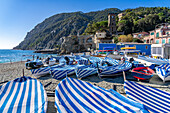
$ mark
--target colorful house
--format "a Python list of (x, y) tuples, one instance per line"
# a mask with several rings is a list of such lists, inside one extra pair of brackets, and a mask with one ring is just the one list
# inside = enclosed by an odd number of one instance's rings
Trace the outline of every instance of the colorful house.
[(155, 30), (148, 32), (151, 34), (149, 36), (145, 36), (144, 38), (144, 42), (146, 43), (157, 44), (162, 44), (169, 43), (170, 45), (170, 26), (169, 25), (165, 23), (166, 24), (163, 24), (157, 25)]
[(97, 51), (102, 52), (114, 52), (112, 51), (116, 50), (116, 44), (112, 43), (99, 43), (99, 50)]

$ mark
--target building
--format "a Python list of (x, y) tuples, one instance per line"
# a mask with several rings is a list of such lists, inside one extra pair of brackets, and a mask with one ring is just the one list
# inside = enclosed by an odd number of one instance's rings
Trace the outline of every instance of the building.
[(143, 39), (144, 37), (149, 36), (149, 33), (145, 32), (141, 32), (137, 33), (133, 33), (133, 38)]
[(95, 42), (94, 39), (94, 35), (80, 35), (82, 36), (78, 36), (78, 40), (79, 50), (80, 51), (83, 49), (87, 50), (90, 49), (96, 49), (96, 44), (93, 42)]
[(116, 34), (116, 15), (113, 13), (109, 13), (108, 16), (108, 25), (110, 34)]
[(165, 58), (169, 59), (170, 57), (170, 44), (152, 44), (151, 47), (151, 55), (156, 58), (158, 57)]
[(100, 48), (99, 47), (99, 43), (114, 43), (114, 39), (113, 41), (111, 34), (110, 36), (109, 32), (105, 31), (97, 31), (94, 37), (94, 42), (96, 46), (96, 49)]
[(123, 13), (119, 13), (118, 15), (119, 21), (120, 21), (125, 14)]
[(112, 51), (116, 50), (116, 44), (114, 43), (99, 43), (99, 52), (114, 52)]
[(170, 45), (170, 26), (169, 25), (165, 23), (166, 24), (161, 24), (157, 25), (155, 30), (151, 31), (148, 32), (150, 33), (149, 36), (145, 36), (144, 38), (144, 42), (146, 43), (157, 44), (162, 44), (169, 43)]
[(123, 42), (125, 43), (117, 43), (117, 50), (119, 50), (120, 51), (122, 47), (135, 47), (137, 51), (138, 49), (139, 51), (139, 53), (145, 55), (151, 55), (151, 44), (139, 43), (135, 43), (131, 42), (133, 43), (127, 42)]

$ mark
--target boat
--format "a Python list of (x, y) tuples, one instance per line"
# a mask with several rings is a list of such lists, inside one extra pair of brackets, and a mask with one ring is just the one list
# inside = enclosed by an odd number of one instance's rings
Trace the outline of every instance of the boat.
[(114, 66), (119, 64), (119, 60), (116, 60), (109, 57), (105, 57), (104, 61), (107, 61), (109, 64), (114, 65)]
[(52, 77), (58, 80), (59, 80), (69, 75), (75, 74), (75, 68), (79, 65), (63, 65), (65, 66), (55, 68), (51, 68), (50, 71), (50, 75), (51, 73)]
[(50, 74), (50, 70), (52, 69), (59, 68), (63, 67), (65, 64), (60, 64), (56, 65), (43, 67), (36, 69), (31, 69), (32, 76), (33, 75), (36, 77), (40, 77)]
[(133, 68), (131, 72), (132, 72), (132, 75), (133, 77), (138, 79), (139, 80), (147, 80), (151, 78), (155, 72), (153, 70), (148, 67), (136, 67), (138, 68)]
[(127, 98), (118, 93), (112, 89), (106, 89), (96, 86), (93, 85), (84, 81), (82, 81), (77, 79), (66, 77), (68, 78), (63, 79), (57, 86), (55, 90), (55, 107), (57, 108), (57, 112), (60, 113), (77, 113), (108, 113), (119, 112), (117, 113), (124, 112), (139, 112), (137, 113), (141, 112), (148, 113), (148, 112), (144, 107), (143, 105)]
[(32, 61), (29, 60), (25, 63), (26, 69), (35, 69), (40, 67), (43, 66), (43, 62), (41, 60), (37, 59), (36, 59)]
[(50, 67), (46, 66), (48, 67), (43, 67), (36, 69), (31, 69), (32, 76), (33, 74), (35, 77), (39, 77), (44, 76), (48, 74), (50, 74), (49, 70), (50, 72)]
[(138, 59), (140, 59), (151, 63), (154, 64), (160, 65), (169, 63), (169, 62), (164, 60), (152, 58), (146, 57), (147, 56), (138, 55)]
[(76, 56), (72, 59), (74, 60), (78, 63), (76, 64), (83, 65), (87, 65), (88, 63), (88, 59), (86, 58), (84, 58), (78, 55), (74, 55)]
[(59, 59), (59, 63), (62, 64), (63, 63), (67, 65), (72, 65), (74, 61), (73, 59), (68, 56), (63, 56)]
[(99, 74), (100, 77), (111, 76), (117, 76), (117, 74), (119, 74), (121, 72), (130, 70), (132, 68), (132, 64), (127, 61), (124, 62), (124, 63), (113, 66), (99, 66), (99, 72), (98, 70)]
[(43, 60), (44, 67), (45, 66), (50, 66), (55, 65), (56, 61), (56, 59), (52, 57), (51, 58), (49, 57)]
[(145, 86), (141, 84), (137, 83), (133, 81), (130, 81), (126, 80), (124, 84), (124, 87), (126, 94), (128, 98), (133, 100), (137, 102), (139, 102), (144, 105), (146, 109), (152, 113), (169, 113), (170, 111), (170, 100), (169, 102), (170, 97), (170, 93), (168, 92), (162, 91), (162, 90), (147, 86)]
[(97, 68), (94, 68), (96, 67), (92, 64), (90, 65), (86, 65), (77, 67), (75, 71), (76, 73), (77, 78), (82, 78), (92, 75), (99, 73), (98, 72)]
[(43, 86), (37, 79), (29, 77), (23, 76), (24, 77), (17, 78), (14, 80), (8, 82), (1, 86), (0, 87), (0, 112), (3, 113), (8, 113), (6, 112), (13, 113), (46, 113), (47, 109), (47, 95)]
[(162, 64), (162, 65), (155, 67), (157, 75), (164, 81), (162, 82), (169, 81), (170, 81), (170, 64)]

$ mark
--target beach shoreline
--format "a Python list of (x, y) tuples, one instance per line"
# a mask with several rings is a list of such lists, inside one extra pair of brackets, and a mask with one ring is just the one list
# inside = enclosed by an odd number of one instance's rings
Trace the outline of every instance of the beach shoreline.
[[(31, 71), (26, 69), (25, 66), (25, 61), (20, 62), (4, 63), (0, 63), (0, 86), (4, 84), (9, 81), (13, 80), (19, 77), (23, 76), (23, 68), (24, 70), (24, 76), (30, 76), (30, 77), (35, 78), (33, 75), (31, 75)], [(108, 78), (100, 78), (96, 75), (94, 75), (81, 79), (82, 80), (88, 82), (96, 86), (98, 86), (107, 89), (113, 89), (117, 91), (119, 93), (123, 95), (125, 95), (123, 84), (124, 84), (123, 76), (121, 75), (116, 77)], [(52, 78), (51, 75), (46, 75), (46, 76), (38, 78), (37, 79), (41, 82), (43, 86), (46, 86), (45, 89), (47, 93), (55, 93), (55, 90), (57, 86), (62, 79), (61, 80), (57, 80)], [(141, 84), (158, 88), (159, 89), (169, 92), (170, 92), (169, 86), (170, 88), (170, 82), (163, 83), (156, 74), (152, 79), (150, 83), (144, 82), (140, 82), (140, 84)], [(47, 111), (50, 113), (52, 112), (56, 112), (56, 108), (54, 106), (54, 101), (55, 101), (54, 97), (48, 97), (48, 102), (49, 100), (48, 106), (50, 106)], [(133, 79), (128, 75), (130, 74), (126, 73), (126, 77), (129, 79)], [(76, 75), (72, 75), (68, 77), (71, 77), (77, 79)], [(153, 80), (157, 80), (156, 83), (152, 83)]]

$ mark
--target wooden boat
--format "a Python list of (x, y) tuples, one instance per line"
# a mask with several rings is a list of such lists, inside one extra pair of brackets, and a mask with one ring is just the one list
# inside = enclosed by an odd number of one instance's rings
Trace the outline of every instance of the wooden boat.
[(151, 69), (148, 67), (136, 67), (138, 68), (134, 68), (132, 71), (132, 73), (133, 77), (138, 79), (139, 80), (147, 80), (151, 78), (155, 72)]
[(41, 113), (45, 113), (47, 109), (47, 95), (43, 86), (37, 79), (29, 77), (24, 76), (19, 78), (18, 78), (7, 83), (1, 86), (0, 87), (0, 112), (3, 113)]

